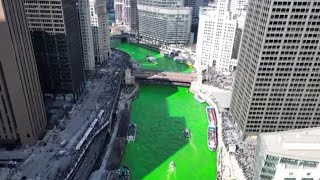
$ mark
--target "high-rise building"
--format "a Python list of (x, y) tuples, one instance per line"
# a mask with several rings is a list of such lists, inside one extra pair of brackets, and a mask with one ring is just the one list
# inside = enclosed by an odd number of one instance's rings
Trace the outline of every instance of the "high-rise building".
[(137, 34), (138, 32), (138, 15), (137, 4), (137, 0), (124, 0), (123, 11), (123, 18), (122, 16), (123, 26), (124, 24), (127, 28), (127, 31), (131, 33), (132, 34)]
[(206, 69), (210, 67), (214, 67), (218, 71), (230, 71), (230, 68), (234, 66), (234, 62), (232, 60), (233, 46), (235, 35), (237, 21), (232, 19), (230, 12), (227, 7), (229, 2), (225, 0), (220, 0), (218, 4), (217, 8), (207, 7), (200, 8), (200, 15), (198, 35), (198, 40), (196, 48), (196, 59), (195, 66), (199, 69)]
[(240, 47), (242, 35), (243, 33), (244, 25), (246, 14), (244, 11), (242, 15), (237, 18), (237, 20), (236, 31), (233, 45), (232, 58), (233, 59), (237, 59), (238, 57), (238, 55)]
[(125, 32), (133, 34), (137, 34), (138, 32), (138, 15), (137, 4), (137, 0), (116, 0), (114, 6), (115, 12), (115, 16), (116, 24), (126, 27)]
[(244, 137), (248, 135), (255, 135), (261, 132), (269, 132), (320, 126), (320, 116), (319, 111), (320, 101), (319, 97), (320, 87), (320, 65), (319, 61), (320, 49), (319, 39), (320, 21), (319, 17), (320, 7), (320, 0), (290, 0), (286, 1), (278, 0), (264, 0), (260, 1), (250, 0), (249, 2), (243, 35), (239, 54), (237, 70), (234, 83), (232, 99), (230, 109), (235, 120)]
[(28, 24), (31, 34), (36, 58), (39, 72), (40, 80), (43, 92), (45, 95), (62, 96), (67, 99), (76, 100), (81, 93), (84, 87), (84, 75), (83, 58), (79, 12), (78, 0), (49, 0), (43, 1), (25, 0), (25, 9), (27, 16)]
[(23, 5), (23, 1), (0, 0), (0, 32), (1, 36), (0, 49), (0, 130), (0, 144), (21, 144), (25, 145), (34, 143), (38, 138), (44, 134), (47, 121), (44, 106), (42, 94), (38, 76), (36, 62), (29, 32), (25, 13)]
[(94, 51), (93, 42), (93, 37), (91, 25), (90, 10), (89, 0), (79, 0), (79, 10), (80, 18), (81, 32), (83, 49), (84, 65), (84, 70), (88, 72), (92, 71), (94, 69), (95, 63)]
[(183, 0), (171, 0), (167, 1), (157, 0), (152, 1), (150, 0), (138, 0), (138, 6), (139, 38), (141, 43), (152, 46), (156, 47), (160, 47), (161, 45), (180, 44), (188, 44), (190, 39), (190, 35), (192, 15), (192, 8), (188, 7), (183, 7)]
[(282, 180), (297, 179), (301, 180), (316, 179), (320, 179), (320, 138), (320, 128), (299, 129), (281, 132), (265, 133), (261, 133), (258, 138), (257, 142), (255, 158), (253, 168), (254, 179), (269, 180), (275, 179), (276, 180)]
[(89, 0), (90, 6), (91, 22), (93, 37), (93, 42), (95, 58), (95, 61), (101, 63), (107, 60), (109, 56), (110, 52), (110, 39), (109, 35), (108, 18), (106, 0)]
[(187, 7), (192, 7), (192, 19), (191, 32), (194, 34), (195, 38), (194, 36), (195, 43), (197, 40), (198, 31), (199, 17), (199, 8), (203, 6), (207, 6), (208, 4), (208, 0), (185, 0), (184, 2), (184, 6)]
[(233, 15), (239, 16), (241, 15), (246, 11), (248, 3), (249, 0), (231, 0), (231, 2), (230, 9)]
[(123, 21), (124, 12), (123, 14), (124, 7), (124, 0), (114, 0), (114, 4), (115, 16), (115, 21), (117, 24), (121, 24)]

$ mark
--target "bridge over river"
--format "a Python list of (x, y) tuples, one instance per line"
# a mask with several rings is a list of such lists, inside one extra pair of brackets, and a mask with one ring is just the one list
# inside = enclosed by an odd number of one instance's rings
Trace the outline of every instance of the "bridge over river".
[(197, 75), (194, 73), (188, 73), (168, 72), (147, 71), (140, 71), (134, 70), (132, 73), (132, 74), (136, 79), (138, 81), (149, 81), (153, 82), (158, 81), (165, 82), (169, 82), (173, 84), (190, 86), (191, 82), (197, 80)]

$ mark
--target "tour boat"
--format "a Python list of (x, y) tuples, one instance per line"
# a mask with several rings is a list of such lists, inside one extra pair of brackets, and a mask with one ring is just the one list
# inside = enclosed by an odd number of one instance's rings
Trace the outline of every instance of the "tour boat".
[(207, 112), (207, 116), (209, 124), (215, 124), (213, 125), (217, 126), (217, 121), (216, 112), (214, 108), (210, 106), (207, 106), (206, 110)]
[(198, 94), (193, 96), (195, 97), (194, 98), (200, 103), (204, 103), (206, 101)]
[(185, 128), (185, 136), (186, 138), (190, 138), (191, 137), (191, 133), (189, 129), (187, 128)]
[(136, 133), (137, 129), (136, 124), (130, 124), (128, 128), (128, 133), (127, 140), (128, 142), (135, 141)]
[(208, 147), (210, 151), (215, 151), (217, 148), (217, 130), (215, 125), (213, 124), (209, 124), (208, 129)]

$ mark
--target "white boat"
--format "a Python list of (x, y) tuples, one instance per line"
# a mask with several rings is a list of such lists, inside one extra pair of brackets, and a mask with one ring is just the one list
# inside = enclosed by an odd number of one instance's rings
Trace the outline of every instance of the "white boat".
[(175, 164), (172, 160), (169, 165), (169, 168), (173, 170), (175, 169)]
[(198, 94), (197, 94), (193, 97), (200, 103), (204, 103), (206, 101)]
[(156, 62), (156, 58), (151, 56), (149, 56), (145, 58), (150, 62), (154, 62), (152, 63)]

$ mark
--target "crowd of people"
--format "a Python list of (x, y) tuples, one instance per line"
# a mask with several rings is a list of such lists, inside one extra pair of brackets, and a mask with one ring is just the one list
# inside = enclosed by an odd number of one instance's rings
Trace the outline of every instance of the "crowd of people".
[(237, 161), (239, 166), (242, 170), (244, 176), (249, 180), (254, 179), (253, 168), (253, 164), (255, 151), (255, 147), (256, 147), (254, 143), (246, 141), (242, 141), (237, 130), (234, 126), (231, 115), (228, 113), (223, 113), (222, 116), (223, 120), (222, 121), (222, 139), (228, 151), (230, 146), (235, 146), (236, 148), (235, 152), (229, 152), (230, 155), (234, 155)]

